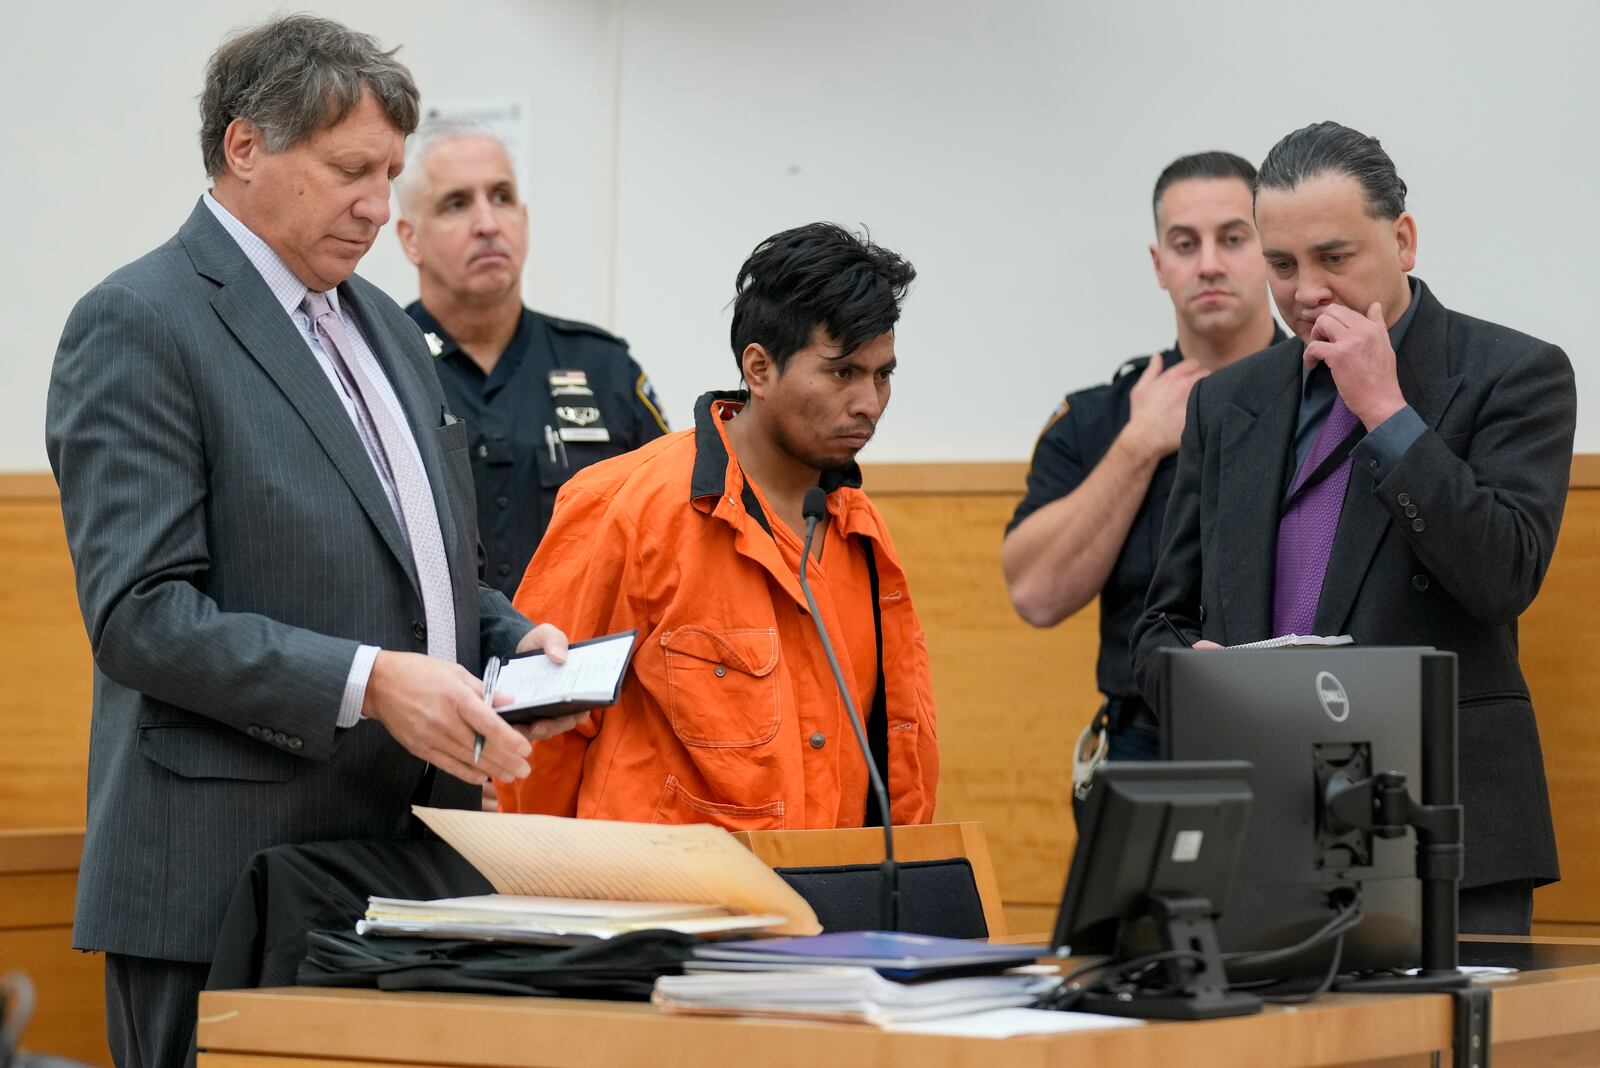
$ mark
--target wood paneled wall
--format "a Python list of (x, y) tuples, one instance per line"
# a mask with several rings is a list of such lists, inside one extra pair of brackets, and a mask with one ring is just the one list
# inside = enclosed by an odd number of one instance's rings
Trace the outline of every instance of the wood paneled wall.
[[(1004, 526), (1022, 490), (1023, 466), (1016, 463), (870, 466), (866, 484), (888, 519), (912, 583), (932, 655), (943, 765), (939, 818), (983, 822), (1015, 930), (1037, 930), (1056, 906), (1074, 839), (1069, 802), (1070, 748), (1097, 701), (1093, 681), (1097, 621), (1094, 605), (1050, 631), (1029, 629), (1011, 611), (997, 562)], [(87, 643), (77, 608), (55, 492), (48, 475), (0, 476), (0, 715), (0, 829), (82, 826), (84, 807), (90, 678)], [(1600, 632), (1600, 457), (1578, 457), (1561, 542), (1541, 596), (1522, 622), (1522, 658), (1538, 710), (1565, 880), (1538, 893), (1536, 915), (1541, 921), (1600, 923), (1600, 725), (1591, 670)]]
[(1595, 668), (1600, 648), (1600, 481), (1571, 490), (1554, 560), (1537, 600), (1523, 616), (1519, 627), (1520, 658), (1536, 710), (1557, 835), (1562, 880), (1535, 892), (1535, 919), (1547, 922), (1600, 925), (1600, 763), (1600, 699), (1597, 695)]
[(1018, 494), (896, 495), (876, 494), (900, 553), (927, 636), (933, 669), (942, 765), (937, 819), (979, 821), (984, 825), (999, 876), (1003, 899), (1010, 905), (1053, 905), (1059, 898), (1075, 838), (1070, 806), (1072, 744), (1100, 702), (1093, 679), (1099, 638), (1096, 604), (1048, 632), (1024, 625), (1011, 609), (997, 559), (1004, 529), (1018, 498)]
[(87, 759), (92, 683), (88, 642), (78, 606), (55, 485), (48, 475), (0, 475), (0, 681), (0, 789), (0, 830), (82, 827), (85, 819)]
[(102, 958), (71, 950), (71, 922), (82, 840), (81, 831), (31, 832), (0, 831), (0, 972), (21, 971), (33, 981), (36, 999), (30, 1024), (21, 1036), (21, 1048), (34, 1052), (56, 1054), (94, 1065), (112, 1064), (105, 1037)]

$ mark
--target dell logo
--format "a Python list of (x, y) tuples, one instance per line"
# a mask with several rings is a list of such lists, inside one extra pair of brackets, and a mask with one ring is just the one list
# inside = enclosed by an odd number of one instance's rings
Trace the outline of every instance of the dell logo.
[(1349, 699), (1344, 688), (1337, 678), (1329, 672), (1321, 671), (1316, 675), (1315, 684), (1318, 701), (1325, 712), (1335, 723), (1342, 723), (1347, 719), (1350, 711)]

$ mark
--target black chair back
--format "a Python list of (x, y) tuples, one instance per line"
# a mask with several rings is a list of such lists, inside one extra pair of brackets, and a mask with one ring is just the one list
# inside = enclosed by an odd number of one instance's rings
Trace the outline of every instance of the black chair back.
[[(989, 934), (972, 867), (965, 857), (926, 861), (906, 862), (899, 864), (900, 928), (901, 932), (956, 938), (987, 938)], [(795, 867), (773, 869), (812, 906), (824, 932), (879, 929), (880, 925), (881, 873), (877, 864)]]

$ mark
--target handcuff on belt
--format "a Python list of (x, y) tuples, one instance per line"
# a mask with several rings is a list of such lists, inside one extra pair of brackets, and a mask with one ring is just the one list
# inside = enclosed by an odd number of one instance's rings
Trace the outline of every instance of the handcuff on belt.
[(1072, 776), (1074, 797), (1081, 801), (1086, 799), (1091, 788), (1095, 770), (1107, 759), (1112, 701), (1108, 698), (1080, 734), (1074, 747)]

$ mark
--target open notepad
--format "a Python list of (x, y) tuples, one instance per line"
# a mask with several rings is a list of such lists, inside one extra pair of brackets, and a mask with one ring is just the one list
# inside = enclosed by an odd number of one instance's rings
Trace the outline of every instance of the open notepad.
[(1330, 647), (1354, 644), (1354, 639), (1349, 635), (1322, 636), (1311, 635), (1287, 634), (1255, 642), (1228, 646), (1229, 649), (1268, 649), (1298, 647)]
[(496, 711), (509, 722), (523, 722), (537, 718), (548, 718), (610, 705), (616, 702), (635, 642), (636, 631), (631, 630), (571, 644), (566, 662), (557, 665), (541, 652), (524, 653), (505, 660), (494, 683), (495, 691), (513, 696), (513, 704), (499, 707)]

